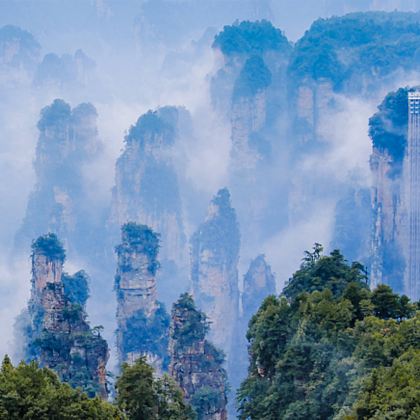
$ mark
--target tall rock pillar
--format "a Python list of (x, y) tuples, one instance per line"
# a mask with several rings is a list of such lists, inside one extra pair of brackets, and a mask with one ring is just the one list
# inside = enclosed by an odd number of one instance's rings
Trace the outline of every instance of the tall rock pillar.
[(170, 340), (169, 344), (170, 358), (169, 372), (182, 389), (186, 399), (196, 411), (198, 420), (227, 420), (226, 406), (227, 402), (227, 386), (226, 373), (222, 366), (224, 358), (222, 353), (218, 350), (205, 338), (208, 330), (208, 325), (205, 314), (197, 309), (191, 295), (183, 294), (173, 306), (171, 314)]
[(169, 318), (163, 306), (157, 301), (156, 282), (156, 276), (159, 265), (157, 258), (159, 247), (159, 237), (148, 226), (128, 223), (122, 226), (122, 243), (116, 247), (116, 251), (118, 259), (115, 280), (115, 289), (117, 296), (117, 321), (118, 325), (117, 336), (117, 347), (120, 362), (134, 362), (139, 356), (146, 356), (148, 360), (159, 373), (165, 367), (167, 347), (167, 333), (169, 326)]
[(229, 191), (225, 188), (220, 190), (210, 203), (206, 220), (199, 227), (192, 238), (192, 274), (191, 272), (193, 294), (199, 308), (207, 314), (210, 322), (210, 340), (223, 349), (229, 357), (233, 331), (237, 317), (239, 296), (238, 285), (238, 274), (237, 267), (239, 255), (240, 235), (235, 211), (231, 206)]
[(86, 320), (87, 316), (85, 306), (88, 295), (87, 277), (83, 270), (71, 276), (62, 272), (65, 258), (65, 252), (60, 242), (54, 234), (48, 234), (38, 238), (32, 245), (32, 283), (31, 296), (28, 308), (28, 325), (24, 328), (27, 335), (25, 352), (28, 360), (35, 359), (42, 365), (55, 370), (62, 380), (75, 387), (80, 387), (91, 396), (98, 395), (107, 398), (106, 364), (109, 356), (108, 346), (105, 340), (100, 336), (100, 328), (91, 328)]

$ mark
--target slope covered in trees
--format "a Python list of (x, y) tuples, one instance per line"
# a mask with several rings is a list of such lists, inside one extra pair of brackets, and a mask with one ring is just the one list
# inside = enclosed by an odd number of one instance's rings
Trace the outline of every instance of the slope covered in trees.
[(266, 299), (250, 323), (248, 333), (250, 360), (249, 372), (238, 393), (241, 419), (371, 419), (387, 418), (404, 419), (417, 419), (420, 412), (419, 395), (415, 385), (420, 381), (417, 361), (420, 353), (419, 326), (420, 320), (416, 305), (411, 303), (407, 297), (394, 294), (388, 286), (381, 285), (371, 292), (366, 284), (366, 276), (361, 265), (357, 263), (348, 264), (337, 250), (326, 256), (322, 255), (322, 247), (317, 244), (312, 252), (307, 252), (300, 269), (293, 275), (280, 297), (271, 296)]

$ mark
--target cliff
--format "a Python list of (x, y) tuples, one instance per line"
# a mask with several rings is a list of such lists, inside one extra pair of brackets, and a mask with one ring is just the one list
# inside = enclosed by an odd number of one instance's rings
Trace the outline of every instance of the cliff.
[(234, 333), (234, 346), (232, 352), (234, 363), (230, 363), (229, 376), (231, 385), (234, 390), (238, 389), (242, 381), (246, 376), (249, 362), (249, 358), (247, 350), (248, 346), (246, 336), (250, 319), (257, 313), (258, 309), (263, 301), (267, 296), (276, 294), (276, 288), (275, 279), (270, 266), (266, 261), (264, 255), (260, 255), (251, 261), (247, 272), (244, 276), (243, 283), (243, 291), (241, 297), (241, 312), (236, 325)]
[(289, 42), (279, 29), (273, 27), (270, 22), (264, 20), (253, 22), (246, 21), (227, 26), (216, 36), (213, 45), (214, 50), (223, 57), (223, 65), (214, 76), (211, 83), (212, 97), (213, 103), (220, 112), (229, 116), (231, 127), (231, 145), (232, 175), (246, 175), (252, 178), (251, 173), (260, 163), (265, 161), (269, 158), (272, 146), (270, 137), (267, 132), (267, 128), (285, 107), (286, 79), (286, 70), (289, 56), (292, 48)]
[(369, 134), (372, 140), (372, 153), (370, 162), (373, 179), (372, 199), (373, 223), (372, 231), (371, 268), (371, 283), (373, 287), (382, 283), (392, 286), (395, 291), (402, 293), (404, 289), (404, 276), (406, 263), (407, 241), (407, 217), (405, 183), (405, 158), (407, 141), (408, 119), (408, 102), (407, 95), (408, 89), (399, 89), (398, 91), (389, 93), (378, 108), (378, 112), (369, 120)]
[(148, 362), (161, 374), (167, 363), (167, 353), (169, 318), (162, 304), (157, 301), (156, 276), (159, 265), (157, 258), (159, 249), (159, 237), (149, 227), (132, 223), (128, 223), (122, 226), (122, 242), (116, 249), (118, 259), (115, 280), (115, 289), (117, 296), (117, 348), (120, 363), (127, 362), (131, 363), (141, 356), (146, 356)]
[(127, 222), (135, 222), (149, 226), (161, 235), (162, 246), (160, 256), (162, 269), (159, 274), (159, 283), (162, 291), (161, 295), (168, 301), (174, 301), (179, 293), (185, 289), (185, 272), (187, 264), (186, 245), (182, 213), (182, 206), (175, 163), (176, 143), (184, 125), (189, 118), (188, 112), (181, 108), (169, 107), (164, 107), (154, 111), (150, 111), (140, 117), (136, 123), (130, 129), (125, 139), (125, 146), (122, 154), (118, 159), (116, 164), (115, 185), (113, 190), (112, 209), (110, 223), (114, 226), (120, 226)]
[(26, 31), (19, 27), (11, 25), (5, 25), (0, 28), (0, 78), (2, 82), (2, 88), (8, 86), (12, 87), (27, 82), (31, 81), (37, 65), (40, 59), (41, 46), (30, 32)]
[(294, 128), (302, 143), (319, 140), (322, 134), (319, 130), (321, 121), (327, 119), (334, 108), (334, 99), (336, 94), (354, 95), (373, 98), (386, 83), (392, 83), (398, 72), (412, 71), (418, 67), (419, 59), (413, 46), (419, 41), (420, 20), (418, 14), (397, 12), (369, 12), (365, 13), (352, 13), (339, 17), (335, 16), (327, 19), (318, 19), (295, 45), (288, 66), (288, 87), (290, 108), (294, 122)]
[(242, 319), (245, 319), (247, 323), (251, 317), (255, 314), (263, 300), (269, 295), (276, 293), (276, 288), (275, 279), (270, 266), (266, 261), (264, 255), (260, 255), (252, 260), (248, 270), (244, 277), (242, 299)]
[(27, 315), (29, 323), (26, 327), (26, 347), (25, 351), (27, 359), (37, 359), (40, 365), (55, 370), (62, 380), (74, 387), (80, 387), (90, 395), (99, 395), (103, 398), (107, 398), (106, 364), (109, 356), (108, 344), (100, 335), (100, 327), (91, 328), (86, 320), (87, 316), (85, 306), (88, 294), (87, 278), (84, 272), (79, 272), (72, 276), (62, 272), (65, 258), (65, 253), (61, 244), (55, 235), (51, 233), (40, 237), (33, 242), (31, 259), (32, 263), (31, 297), (29, 302)]
[(191, 296), (184, 293), (173, 306), (171, 314), (170, 340), (169, 344), (170, 358), (169, 372), (184, 392), (184, 396), (194, 409), (197, 415), (198, 420), (227, 420), (226, 406), (227, 402), (227, 390), (226, 373), (222, 366), (224, 359), (223, 353), (218, 350), (205, 338), (209, 328), (205, 314), (197, 309)]
[(240, 235), (235, 211), (231, 206), (229, 191), (225, 188), (220, 190), (210, 203), (206, 219), (199, 227), (192, 237), (191, 242), (191, 274), (193, 295), (198, 307), (206, 313), (211, 324), (210, 338), (215, 344), (223, 349), (229, 357), (232, 337), (235, 324), (237, 318), (239, 294), (238, 287), (238, 274), (237, 267), (239, 255)]
[(333, 232), (333, 236), (329, 249), (341, 249), (344, 255), (348, 261), (359, 261), (367, 267), (370, 265), (372, 219), (371, 196), (371, 188), (365, 187), (349, 187), (343, 191), (343, 194), (336, 204), (334, 225)]
[(92, 212), (90, 196), (85, 186), (84, 170), (101, 149), (96, 127), (97, 113), (93, 105), (86, 103), (81, 104), (72, 109), (69, 104), (57, 98), (51, 105), (42, 109), (38, 127), (40, 133), (36, 149), (36, 154), (34, 162), (35, 176), (35, 187), (29, 198), (25, 217), (22, 225), (16, 237), (16, 245), (20, 249), (34, 237), (41, 235), (45, 231), (55, 232), (69, 246), (70, 250), (76, 249), (81, 253), (92, 245), (86, 239), (91, 237), (92, 231), (97, 219), (92, 217)]

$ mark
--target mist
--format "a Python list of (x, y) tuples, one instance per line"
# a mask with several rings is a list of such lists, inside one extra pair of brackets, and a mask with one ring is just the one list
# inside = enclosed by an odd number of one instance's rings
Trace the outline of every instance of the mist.
[[(142, 114), (168, 106), (180, 107), (188, 113), (192, 126), (181, 128), (170, 158), (177, 176), (182, 200), (182, 215), (188, 251), (190, 247), (189, 239), (206, 218), (208, 204), (220, 188), (228, 187), (232, 196), (232, 206), (238, 214), (241, 242), (239, 261), (239, 287), (252, 259), (264, 253), (275, 274), (278, 294), (299, 265), (304, 251), (318, 241), (330, 252), (335, 233), (336, 207), (347, 189), (370, 189), (372, 185), (369, 158), (373, 148), (368, 133), (368, 122), (387, 93), (400, 87), (418, 85), (419, 73), (403, 68), (378, 81), (376, 90), (361, 93), (350, 90), (334, 91), (313, 129), (315, 141), (302, 142), (292, 120), (296, 117), (291, 98), (293, 89), (284, 81), (289, 75), (286, 63), (272, 99), (268, 94), (268, 121), (259, 134), (272, 143), (271, 157), (257, 164), (252, 177), (235, 170), (232, 149), (232, 86), (218, 92), (229, 105), (226, 109), (219, 105), (211, 90), (223, 70), (235, 81), (247, 57), (231, 62), (212, 46), (216, 35), (227, 25), (246, 20), (254, 21), (267, 19), (286, 36), (291, 50), (316, 20), (353, 12), (380, 10), (420, 11), (420, 0), (382, 1), (358, 0), (293, 1), (289, 0), (126, 0), (30, 1), (8, 0), (0, 3), (0, 27), (13, 24), (30, 33), (38, 47), (32, 46), (30, 57), (16, 64), (9, 62), (7, 48), (0, 48), (0, 155), (0, 219), (0, 313), (2, 340), (0, 344), (0, 357), (7, 353), (15, 357), (21, 355), (13, 327), (16, 317), (27, 305), (31, 289), (30, 242), (17, 246), (16, 236), (23, 225), (31, 193), (36, 190), (38, 180), (34, 168), (40, 131), (37, 127), (41, 110), (60, 97), (74, 109), (81, 103), (91, 103), (97, 111), (96, 127), (100, 150), (81, 169), (81, 182), (87, 194), (84, 200), (84, 215), (94, 221), (91, 235), (87, 240), (79, 232), (75, 240), (63, 238), (68, 247), (65, 271), (71, 273), (84, 268), (90, 276), (90, 297), (87, 308), (91, 325), (105, 325), (104, 335), (111, 349), (110, 370), (119, 371), (115, 348), (116, 306), (114, 279), (117, 261), (113, 251), (120, 239), (110, 221), (112, 196), (116, 181), (116, 162), (123, 152), (127, 134)], [(76, 246), (83, 242), (96, 245), (91, 253)], [(273, 58), (267, 53), (267, 63)]]

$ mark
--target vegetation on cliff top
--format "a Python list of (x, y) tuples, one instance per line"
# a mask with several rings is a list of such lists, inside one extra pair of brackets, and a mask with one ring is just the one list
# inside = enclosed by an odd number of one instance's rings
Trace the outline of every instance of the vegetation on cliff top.
[(231, 207), (230, 194), (227, 188), (222, 188), (211, 201), (211, 206), (214, 212), (199, 228), (192, 238), (193, 252), (199, 252), (203, 249), (209, 249), (213, 252), (213, 257), (218, 261), (230, 264), (234, 262), (238, 257), (240, 242), (240, 237), (239, 226), (237, 221), (235, 209)]
[(392, 163), (397, 169), (398, 174), (401, 170), (401, 164), (404, 157), (407, 144), (408, 120), (408, 96), (409, 88), (401, 88), (396, 91), (388, 93), (381, 104), (378, 107), (378, 112), (373, 115), (369, 120), (369, 135), (372, 140), (373, 146), (381, 151), (387, 151), (392, 159)]
[(197, 308), (191, 295), (185, 293), (180, 296), (177, 302), (173, 304), (171, 315), (171, 328), (170, 332), (172, 344), (171, 349), (171, 358), (172, 374), (184, 390), (197, 416), (197, 420), (212, 418), (211, 414), (223, 412), (226, 407), (227, 377), (223, 367), (224, 359), (224, 354), (204, 338), (209, 330), (209, 324), (204, 313)]
[(268, 87), (271, 83), (272, 76), (270, 71), (260, 56), (251, 56), (245, 63), (235, 83), (233, 95), (236, 97), (245, 97), (252, 96)]
[(253, 22), (247, 21), (237, 22), (232, 25), (226, 26), (223, 29), (215, 38), (213, 44), (213, 48), (219, 48), (224, 55), (245, 54), (261, 54), (268, 51), (283, 51), (287, 53), (291, 50), (291, 45), (280, 29), (274, 27), (271, 22), (264, 20)]
[(152, 274), (155, 274), (160, 265), (157, 259), (159, 248), (159, 234), (155, 233), (152, 229), (145, 225), (138, 224), (133, 222), (125, 223), (121, 228), (122, 236), (122, 243), (115, 248), (118, 255), (125, 252), (142, 252), (148, 255), (149, 261), (149, 269)]
[(370, 12), (366, 13), (352, 13), (344, 16), (317, 20), (296, 44), (291, 59), (289, 70), (295, 81), (310, 78), (315, 80), (326, 79), (332, 82), (334, 87), (339, 88), (344, 81), (348, 80), (354, 75), (360, 76), (366, 74), (376, 77), (388, 75), (399, 68), (409, 70), (418, 67), (420, 55), (420, 19), (419, 14), (395, 12), (390, 13), (382, 12)]
[[(135, 125), (131, 126), (128, 134), (125, 138), (126, 143), (130, 144), (131, 142), (140, 141), (143, 147), (147, 141), (151, 139), (154, 140), (154, 136), (161, 136), (165, 144), (174, 144), (176, 132), (177, 131), (178, 109), (175, 107), (167, 106), (154, 111), (150, 110), (139, 117)], [(150, 139), (146, 137), (150, 135)]]
[(46, 256), (50, 260), (56, 260), (64, 262), (66, 257), (64, 248), (62, 244), (58, 238), (54, 233), (48, 233), (37, 238), (32, 244), (32, 255), (36, 254), (40, 254)]
[(322, 255), (322, 248), (318, 244), (312, 252), (307, 252), (301, 267), (293, 276), (280, 297), (268, 296), (250, 323), (247, 337), (250, 343), (250, 364), (248, 376), (241, 386), (238, 395), (241, 419), (306, 419), (310, 418), (335, 419), (354, 419), (385, 418), (390, 412), (395, 419), (414, 419), (420, 412), (418, 388), (420, 376), (415, 364), (420, 350), (419, 329), (419, 314), (407, 297), (394, 294), (388, 286), (382, 285), (372, 292), (367, 286), (363, 269), (357, 262), (349, 265), (337, 250), (326, 256)]

